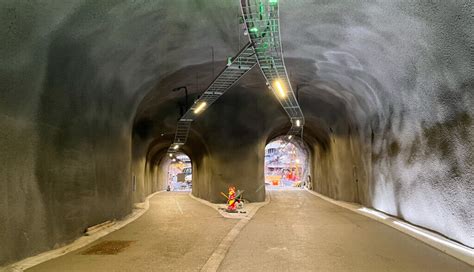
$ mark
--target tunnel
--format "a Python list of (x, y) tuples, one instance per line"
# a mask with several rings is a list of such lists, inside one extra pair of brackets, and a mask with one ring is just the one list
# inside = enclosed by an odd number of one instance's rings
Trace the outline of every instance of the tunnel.
[[(257, 64), (215, 102), (204, 110), (191, 125), (187, 142), (179, 148), (192, 161), (192, 193), (168, 192), (169, 147), (173, 144), (178, 121), (248, 41), (250, 34), (242, 22), (242, 1), (225, 0), (129, 1), (22, 1), (1, 1), (0, 128), (0, 194), (0, 267), (7, 267), (27, 258), (64, 247), (82, 237), (88, 228), (106, 222), (125, 220), (136, 211), (139, 203), (150, 201), (150, 210), (135, 222), (154, 216), (138, 233), (157, 227), (167, 231), (169, 224), (183, 227), (196, 235), (183, 234), (175, 239), (177, 245), (216, 240), (215, 249), (234, 224), (224, 218), (218, 223), (189, 217), (196, 225), (179, 218), (158, 220), (159, 216), (170, 216), (168, 208), (181, 217), (194, 207), (200, 209), (189, 215), (217, 217), (218, 213), (204, 205), (223, 205), (230, 185), (242, 191), (245, 205), (267, 205), (257, 211), (242, 232), (279, 225), (298, 237), (311, 227), (307, 220), (336, 216), (336, 208), (325, 213), (317, 207), (326, 203), (352, 203), (424, 233), (431, 233), (445, 244), (454, 244), (472, 260), (474, 243), (474, 81), (472, 45), (474, 36), (473, 5), (472, 1), (384, 1), (262, 0), (279, 6), (281, 45), (289, 81), (305, 120), (303, 132), (290, 141), (304, 147), (308, 154), (307, 171), (299, 191), (271, 192), (265, 184), (265, 147), (270, 141), (286, 137), (292, 125)], [(423, 247), (403, 236), (407, 246), (427, 251), (454, 266), (439, 271), (470, 271), (473, 263), (460, 260), (419, 242)], [(318, 267), (310, 261), (321, 257), (325, 249), (296, 251), (309, 261), (308, 266), (278, 266), (283, 271), (310, 271)], [(337, 271), (367, 271), (387, 271), (370, 266), (370, 260), (360, 257), (366, 267), (353, 260)], [(291, 254), (292, 245), (280, 244), (254, 254)], [(270, 214), (271, 203), (281, 205), (304, 205), (299, 211)], [(337, 249), (347, 248), (342, 244), (329, 250), (333, 259), (360, 254), (357, 249), (339, 254)], [(194, 266), (184, 266), (191, 271), (202, 269), (208, 257), (191, 257)], [(136, 267), (137, 271), (183, 271), (175, 267)], [(202, 229), (219, 227), (210, 238), (197, 229), (202, 225)], [(223, 259), (219, 272), (234, 267), (230, 259)], [(232, 246), (227, 252), (238, 260), (246, 258)], [(235, 242), (243, 248), (252, 248), (241, 234)], [(323, 228), (307, 240), (318, 241), (327, 228)], [(266, 224), (278, 216), (286, 223)], [(242, 262), (242, 268), (251, 270), (253, 262)], [(52, 263), (46, 271), (63, 271)], [(255, 271), (270, 271), (255, 263)], [(176, 259), (185, 253), (166, 253)], [(391, 271), (409, 271), (401, 266)], [(83, 271), (109, 271), (97, 268)], [(131, 241), (130, 250), (138, 243)], [(398, 263), (411, 263), (410, 258)]]
[(312, 188), (312, 180), (310, 168), (311, 162), (311, 158), (309, 149), (302, 139), (290, 135), (277, 137), (268, 142), (265, 148), (264, 177), (266, 189), (271, 189)]

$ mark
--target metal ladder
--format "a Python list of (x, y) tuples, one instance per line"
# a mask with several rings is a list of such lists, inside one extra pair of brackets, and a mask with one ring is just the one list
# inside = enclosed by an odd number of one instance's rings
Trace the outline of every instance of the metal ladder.
[(244, 46), (219, 74), (203, 93), (195, 102), (191, 107), (179, 120), (177, 126), (173, 144), (168, 148), (168, 153), (172, 154), (178, 151), (180, 147), (186, 143), (189, 133), (191, 124), (200, 112), (211, 105), (213, 103), (229, 89), (243, 76), (255, 66), (257, 62), (254, 49), (249, 42)]

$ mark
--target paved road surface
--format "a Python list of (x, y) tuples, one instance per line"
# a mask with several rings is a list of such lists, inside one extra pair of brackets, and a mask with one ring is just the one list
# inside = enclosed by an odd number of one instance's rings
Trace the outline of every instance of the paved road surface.
[(323, 200), (305, 191), (270, 191), (271, 201), (269, 205), (261, 208), (253, 219), (242, 231), (221, 265), (220, 271), (365, 271), (473, 271), (470, 266), (386, 225)]
[[(106, 236), (87, 247), (42, 264), (27, 270), (28, 272), (39, 271), (83, 272), (136, 271), (197, 271), (202, 267), (217, 246), (234, 225), (235, 220), (224, 218), (211, 208), (196, 201), (189, 197), (187, 192), (166, 192), (157, 195), (150, 199), (150, 209), (140, 218), (121, 229)], [(121, 252), (115, 255), (82, 255), (87, 249), (104, 241), (135, 241)]]
[[(260, 209), (254, 217), (243, 229), (232, 244), (220, 267), (219, 271), (417, 271), (473, 271), (471, 267), (394, 229), (320, 199), (305, 191), (270, 191), (271, 203)], [(222, 218), (215, 210), (192, 199), (186, 193), (166, 192), (153, 197), (150, 202), (150, 210), (140, 218), (120, 230), (106, 236), (87, 247), (42, 264), (26, 271), (199, 271), (223, 239), (236, 223), (236, 220)], [(83, 255), (87, 250), (104, 241), (132, 241), (129, 246), (115, 255)]]

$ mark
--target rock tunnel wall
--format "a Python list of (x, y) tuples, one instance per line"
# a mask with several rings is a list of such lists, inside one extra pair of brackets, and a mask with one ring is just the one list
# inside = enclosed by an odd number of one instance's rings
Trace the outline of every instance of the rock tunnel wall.
[[(118, 1), (31, 2), (25, 1), (1, 1), (1, 25), (0, 106), (1, 194), (5, 196), (0, 201), (0, 264), (11, 262), (69, 242), (78, 237), (86, 227), (109, 219), (122, 217), (131, 211), (134, 202), (142, 201), (147, 194), (163, 188), (162, 150), (171, 142), (183, 95), (169, 90), (185, 84), (190, 89), (191, 101), (202, 91), (222, 66), (223, 60), (239, 50), (238, 1), (158, 1), (146, 3)], [(474, 110), (472, 56), (472, 4), (468, 1), (405, 1), (375, 2), (302, 0), (281, 2), (282, 38), (292, 84), (297, 90), (307, 122), (304, 139), (313, 155), (313, 189), (336, 199), (359, 202), (433, 230), (469, 246), (474, 246), (474, 211), (473, 159)], [(273, 137), (283, 134), (289, 123), (273, 97), (266, 90), (258, 71), (254, 72), (212, 107), (194, 124), (189, 143), (184, 151), (193, 159), (194, 195), (216, 202), (220, 200), (218, 193), (232, 183), (246, 190), (246, 196), (253, 201), (263, 201), (263, 159), (265, 143)], [(210, 64), (212, 48), (216, 57), (216, 65)]]

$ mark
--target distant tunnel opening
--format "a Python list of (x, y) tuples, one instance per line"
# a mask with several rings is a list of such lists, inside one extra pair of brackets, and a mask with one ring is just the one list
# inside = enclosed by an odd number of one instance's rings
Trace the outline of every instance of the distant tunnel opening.
[(289, 139), (285, 136), (281, 136), (270, 141), (265, 148), (264, 171), (265, 183), (266, 189), (279, 189), (283, 190), (290, 189), (301, 189), (305, 187), (308, 187), (311, 182), (311, 177), (309, 169), (310, 158), (309, 151), (305, 144), (301, 141), (294, 139)]
[(168, 173), (167, 190), (172, 191), (192, 191), (192, 164), (190, 159), (185, 153), (179, 153), (172, 157), (168, 169)]

